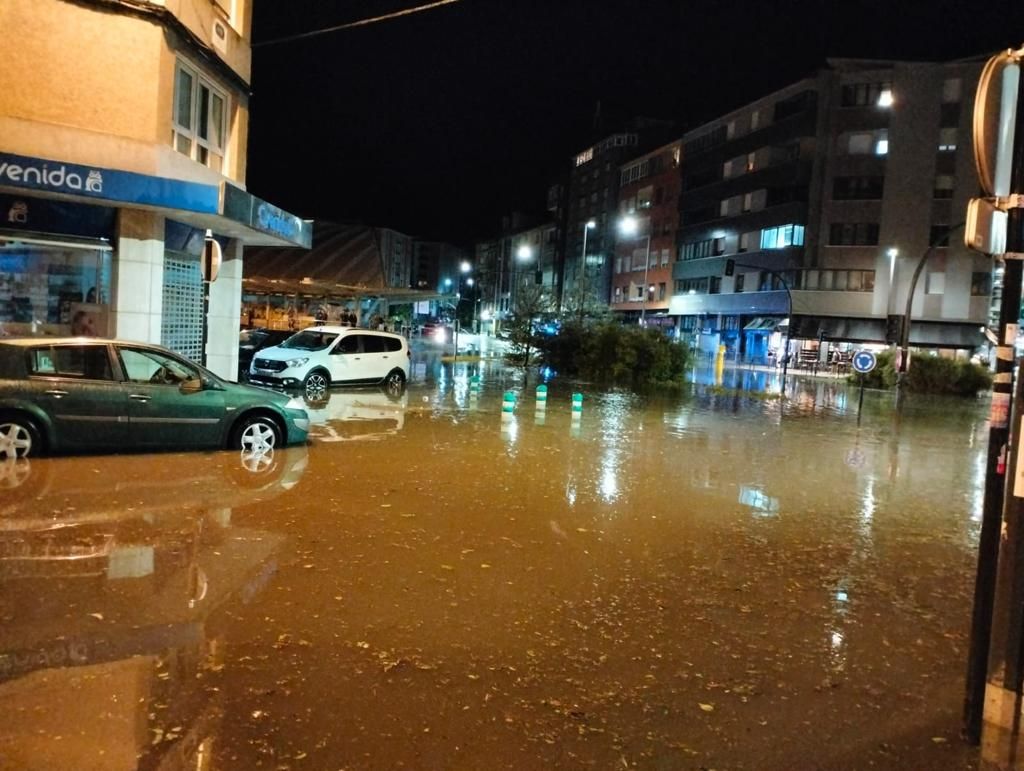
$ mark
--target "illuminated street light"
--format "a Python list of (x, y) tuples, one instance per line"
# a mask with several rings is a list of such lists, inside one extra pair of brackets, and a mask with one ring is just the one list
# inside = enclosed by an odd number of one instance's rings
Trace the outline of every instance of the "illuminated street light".
[(585, 304), (587, 285), (587, 243), (588, 231), (596, 228), (597, 224), (595, 220), (591, 219), (584, 224), (583, 233), (581, 282), (580, 301), (580, 320), (582, 321), (585, 310)]
[(470, 262), (463, 260), (460, 265), (460, 271), (464, 274), (468, 273), (472, 270), (472, 266)]
[(533, 251), (529, 245), (523, 244), (518, 248), (517, 252), (517, 256), (520, 260), (525, 261), (531, 259), (533, 255)]
[[(626, 215), (619, 220), (619, 229), (622, 234), (630, 238), (639, 238), (639, 234), (640, 224), (638, 218), (632, 215)], [(648, 272), (650, 260), (651, 238), (650, 232), (644, 236), (645, 242), (644, 287), (648, 286)], [(640, 318), (640, 325), (643, 326), (645, 322), (646, 307), (649, 295), (653, 288), (653, 287), (643, 293)]]

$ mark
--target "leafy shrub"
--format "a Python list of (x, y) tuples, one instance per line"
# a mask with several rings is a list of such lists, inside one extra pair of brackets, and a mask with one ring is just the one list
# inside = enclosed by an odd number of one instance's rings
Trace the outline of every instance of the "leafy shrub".
[(669, 339), (658, 330), (629, 325), (625, 326), (612, 322), (588, 326), (577, 322), (567, 322), (557, 335), (546, 338), (541, 342), (543, 362), (562, 374), (572, 377), (580, 377), (601, 382), (629, 383), (635, 385), (671, 381), (681, 377), (689, 362), (689, 353), (686, 347)]
[[(967, 361), (920, 354), (912, 356), (904, 383), (907, 391), (919, 393), (972, 396), (991, 387), (992, 381), (991, 373), (985, 368)], [(851, 381), (859, 385), (862, 380), (867, 388), (888, 389), (894, 387), (897, 381), (893, 351), (878, 353), (876, 369), (866, 375), (851, 374)]]

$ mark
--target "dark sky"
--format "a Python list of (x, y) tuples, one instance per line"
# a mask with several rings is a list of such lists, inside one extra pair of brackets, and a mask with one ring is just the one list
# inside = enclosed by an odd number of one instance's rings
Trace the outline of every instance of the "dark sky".
[[(770, 0), (463, 0), (456, 4), (404, 18), (291, 43), (255, 48), (248, 184), (250, 191), (302, 216), (390, 226), (408, 233), (465, 244), (497, 232), (502, 213), (512, 210), (543, 212), (547, 184), (567, 167), (571, 156), (591, 141), (596, 102), (600, 100), (607, 130), (634, 114), (677, 120), (683, 130), (812, 72), (827, 56), (943, 60), (990, 52), (1024, 43), (1024, 4), (1019, 0)], [(423, 0), (255, 0), (254, 43), (414, 6)]]

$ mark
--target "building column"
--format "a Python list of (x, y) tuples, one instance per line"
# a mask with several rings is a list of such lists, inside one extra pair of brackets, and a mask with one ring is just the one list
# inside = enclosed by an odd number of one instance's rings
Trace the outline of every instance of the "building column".
[(241, 302), (243, 267), (243, 243), (236, 239), (231, 241), (223, 253), (223, 260), (217, 279), (211, 283), (208, 323), (207, 358), (207, 367), (217, 375), (231, 381), (237, 381), (239, 337), (241, 322)]
[(120, 209), (118, 219), (108, 333), (118, 339), (160, 344), (161, 338), (164, 272), (164, 247), (165, 221), (163, 216), (152, 212), (132, 209)]

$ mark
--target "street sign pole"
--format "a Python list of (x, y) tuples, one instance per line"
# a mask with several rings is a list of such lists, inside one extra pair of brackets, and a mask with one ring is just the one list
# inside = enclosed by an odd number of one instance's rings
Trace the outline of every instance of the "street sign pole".
[(869, 373), (874, 370), (877, 364), (877, 359), (874, 354), (866, 350), (859, 350), (853, 357), (851, 363), (853, 368), (860, 376), (860, 390), (858, 403), (857, 420), (858, 426), (860, 425), (865, 386), (865, 376)]
[[(1019, 323), (1024, 250), (1019, 194), (1024, 190), (1024, 90), (1018, 89), (1020, 52), (1005, 52), (989, 61), (983, 73), (976, 101), (975, 124), (975, 159), (984, 192), (996, 206), (1007, 212), (1004, 284), (1000, 307), (985, 486), (964, 706), (964, 738), (973, 743), (982, 743), (982, 761), (999, 768), (1018, 768), (1021, 756), (1020, 725), (1024, 664), (1021, 636), (1024, 625), (1021, 582), (1024, 578), (1024, 497), (1024, 484), (1007, 484), (1008, 471), (1020, 466), (1020, 426), (1024, 396), (1020, 382), (1011, 405), (1015, 349)], [(980, 239), (978, 230), (972, 222), (964, 238), (975, 249), (979, 242), (998, 243), (1002, 237)], [(993, 75), (1002, 67), (1005, 72), (1001, 80)]]
[(210, 285), (217, 277), (223, 258), (222, 249), (219, 242), (214, 238), (211, 230), (207, 230), (201, 259), (202, 301), (201, 336), (201, 347), (200, 362), (203, 366), (207, 366), (207, 350), (209, 327)]

